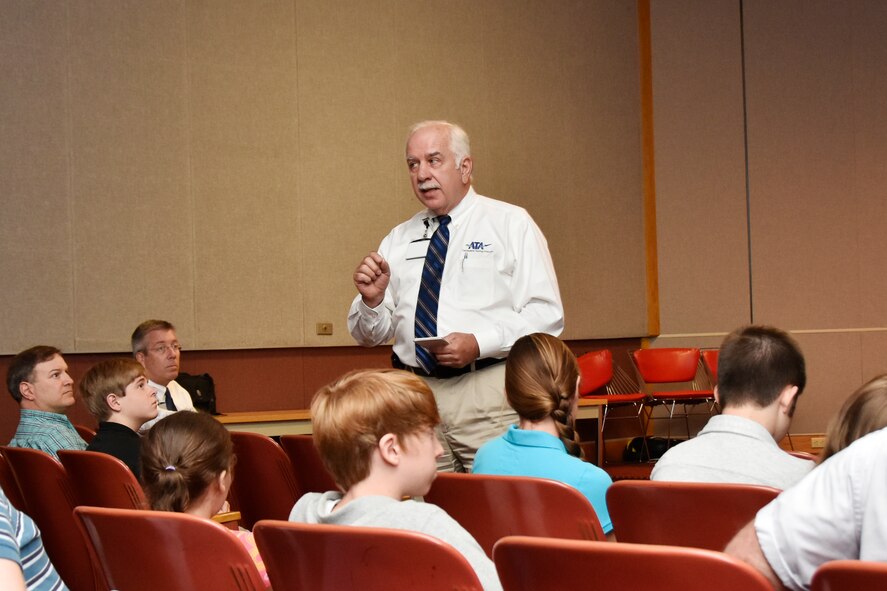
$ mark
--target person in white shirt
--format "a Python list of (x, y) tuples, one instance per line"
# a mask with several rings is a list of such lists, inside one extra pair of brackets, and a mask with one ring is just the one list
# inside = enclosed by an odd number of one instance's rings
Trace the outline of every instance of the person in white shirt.
[(798, 345), (786, 332), (772, 327), (752, 325), (740, 328), (729, 334), (721, 345), (718, 364), (718, 384), (715, 390), (715, 397), (722, 407), (722, 414), (711, 417), (698, 436), (669, 449), (656, 464), (651, 474), (651, 480), (752, 484), (784, 489), (793, 485), (813, 468), (814, 462), (794, 457), (779, 448), (778, 443), (788, 432), (797, 402), (806, 384), (805, 361)]
[(725, 552), (746, 561), (765, 575), (774, 587), (801, 590), (809, 589), (813, 574), (824, 563), (835, 560), (887, 561), (887, 432), (886, 428), (866, 435), (822, 463), (791, 489), (785, 491), (758, 512), (754, 520), (745, 526), (726, 547)]
[[(394, 338), (393, 365), (424, 377), (434, 393), (443, 419), (440, 431), (445, 452), (439, 464), (440, 469), (470, 471), (476, 449), (487, 440), (504, 432), (517, 418), (504, 398), (504, 359), (517, 338), (537, 331), (557, 336), (563, 331), (563, 308), (552, 260), (543, 234), (525, 209), (476, 194), (470, 183), (473, 166), (467, 134), (459, 126), (443, 121), (424, 121), (412, 127), (406, 143), (406, 160), (414, 193), (425, 209), (392, 230), (379, 247), (362, 260), (352, 276), (358, 293), (350, 309), (348, 320), (350, 334), (363, 346), (378, 346)], [(423, 295), (423, 282), (439, 284), (439, 292), (430, 297), (436, 310), (429, 310)], [(439, 253), (437, 279), (425, 280), (434, 253)], [(449, 236), (443, 250), (432, 246), (443, 231)], [(436, 342), (416, 344), (418, 337), (440, 337)]]
[(179, 375), (181, 348), (174, 326), (167, 321), (151, 319), (142, 323), (132, 332), (131, 343), (134, 357), (144, 367), (149, 386), (154, 389), (158, 403), (158, 416), (144, 424), (139, 430), (143, 432), (150, 428), (154, 423), (175, 412), (184, 410), (196, 412), (190, 394), (174, 380)]

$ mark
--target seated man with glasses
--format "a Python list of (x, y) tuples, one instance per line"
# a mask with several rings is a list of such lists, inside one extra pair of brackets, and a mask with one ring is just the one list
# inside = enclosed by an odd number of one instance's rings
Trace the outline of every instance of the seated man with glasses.
[(147, 320), (137, 327), (131, 337), (132, 348), (135, 359), (144, 367), (149, 386), (156, 391), (159, 412), (156, 418), (142, 425), (140, 431), (144, 432), (157, 421), (177, 411), (187, 410), (196, 412), (190, 393), (174, 380), (179, 373), (181, 347), (176, 336), (175, 328), (171, 323), (161, 320)]

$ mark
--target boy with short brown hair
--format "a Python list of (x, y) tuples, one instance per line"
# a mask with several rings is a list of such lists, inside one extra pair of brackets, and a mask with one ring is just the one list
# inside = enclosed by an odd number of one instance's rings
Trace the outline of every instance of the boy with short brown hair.
[(140, 438), (138, 431), (141, 425), (158, 415), (158, 407), (155, 392), (149, 385), (142, 365), (133, 359), (121, 358), (102, 361), (90, 368), (81, 380), (80, 389), (86, 406), (99, 422), (99, 427), (95, 437), (87, 447), (87, 451), (99, 451), (116, 457), (125, 462), (138, 479), (140, 475), (139, 455), (140, 451)]
[(501, 586), (492, 563), (469, 533), (436, 505), (401, 499), (426, 495), (436, 475), (436, 461), (443, 452), (435, 431), (440, 419), (433, 395), (425, 382), (411, 373), (398, 370), (364, 370), (349, 373), (318, 391), (311, 404), (312, 423), (315, 444), (327, 468), (344, 492), (308, 493), (297, 502), (290, 515), (290, 521), (403, 529), (425, 533), (449, 543), (465, 557), (474, 569), (485, 590), (500, 590)]

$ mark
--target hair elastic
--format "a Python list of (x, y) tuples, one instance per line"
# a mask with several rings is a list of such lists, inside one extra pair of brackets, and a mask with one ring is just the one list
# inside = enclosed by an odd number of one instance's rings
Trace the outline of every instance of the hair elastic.
[(166, 471), (176, 471), (176, 470), (175, 466), (171, 465), (168, 465), (164, 467), (165, 472)]

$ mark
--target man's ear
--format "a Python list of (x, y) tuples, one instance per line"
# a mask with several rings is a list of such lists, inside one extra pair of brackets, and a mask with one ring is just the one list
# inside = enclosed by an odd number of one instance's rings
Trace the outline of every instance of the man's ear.
[(793, 407), (793, 401), (798, 394), (798, 386), (790, 385), (785, 387), (779, 396), (779, 410), (788, 414)]
[(391, 433), (387, 433), (379, 440), (378, 447), (381, 457), (386, 463), (394, 466), (399, 465), (401, 453), (397, 436)]
[(134, 355), (135, 359), (144, 367), (145, 365), (146, 354), (142, 351), (137, 351)]
[(713, 389), (713, 394), (716, 404), (720, 405), (719, 392), (718, 387), (716, 384)]
[(462, 161), (459, 167), (460, 171), (461, 179), (464, 184), (469, 184), (471, 179), (471, 175), (473, 168), (473, 162), (470, 156), (465, 156)]
[(23, 399), (33, 401), (36, 395), (35, 394), (34, 389), (31, 383), (26, 381), (24, 381), (19, 383), (19, 391)]

